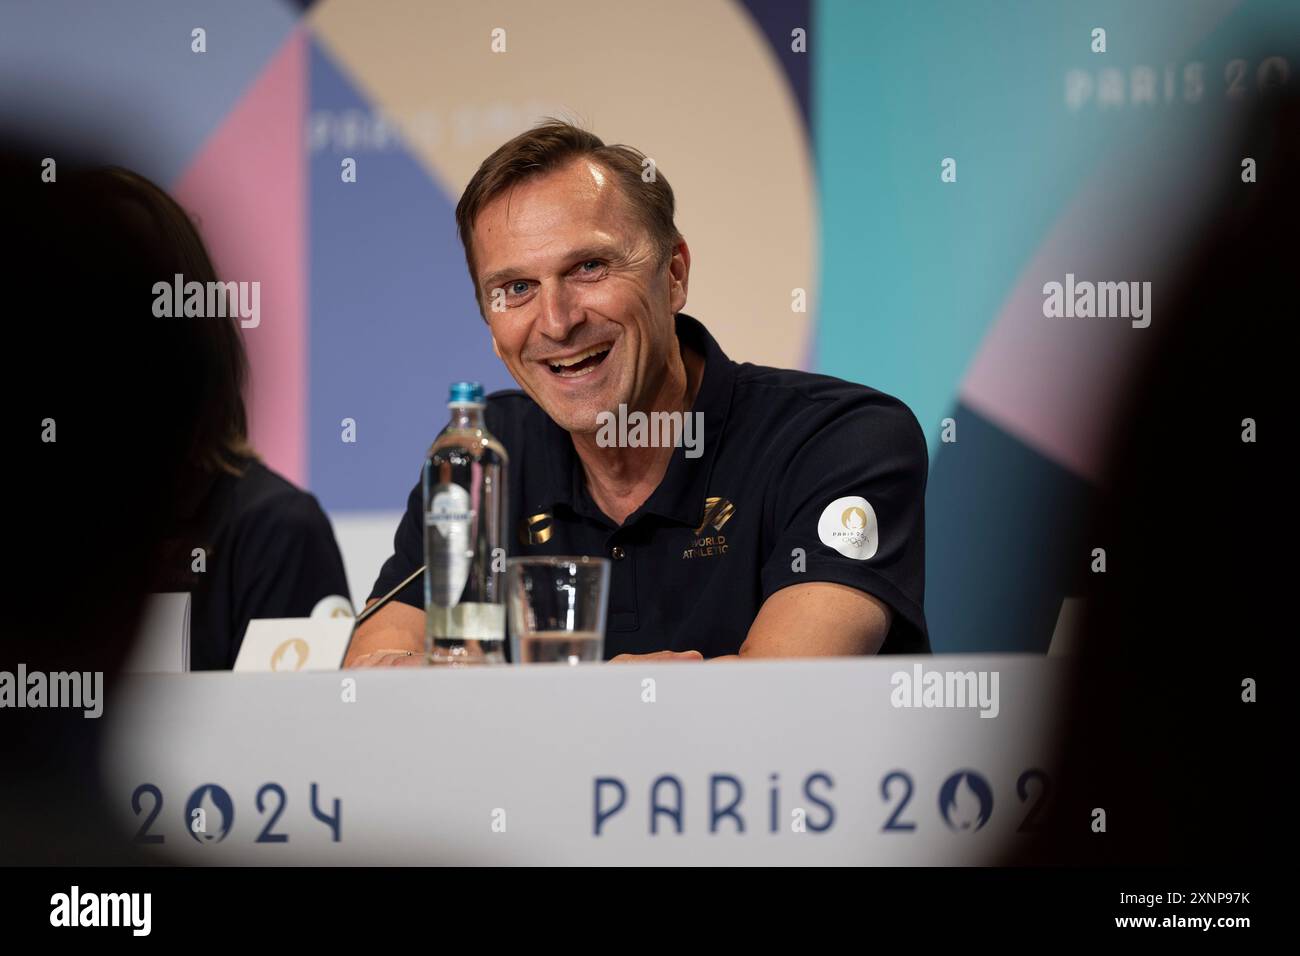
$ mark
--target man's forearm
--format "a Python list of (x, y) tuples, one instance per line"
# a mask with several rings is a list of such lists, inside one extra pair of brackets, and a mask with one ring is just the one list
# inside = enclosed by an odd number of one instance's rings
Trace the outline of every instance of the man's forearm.
[(349, 668), (359, 658), (372, 653), (385, 650), (423, 652), (423, 614), (417, 608), (393, 602), (383, 608), (361, 626), (354, 634), (344, 661), (344, 666)]

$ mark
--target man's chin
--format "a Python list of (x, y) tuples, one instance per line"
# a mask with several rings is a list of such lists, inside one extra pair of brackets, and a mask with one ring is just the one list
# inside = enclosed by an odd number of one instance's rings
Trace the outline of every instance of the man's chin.
[(547, 414), (559, 427), (573, 434), (595, 433), (600, 427), (597, 416), (603, 410), (594, 403), (583, 402), (579, 407), (571, 403), (563, 404), (549, 402), (539, 403)]
[(575, 436), (595, 434), (601, 426), (597, 419), (595, 412), (588, 415), (569, 415), (561, 418), (551, 413), (552, 420), (566, 431)]
[[(618, 398), (600, 394), (578, 398), (556, 396), (553, 391), (547, 389), (535, 390), (527, 390), (530, 395), (555, 423), (568, 432), (576, 434), (597, 432), (601, 425), (597, 415), (618, 407)], [(608, 390), (602, 389), (602, 394)]]

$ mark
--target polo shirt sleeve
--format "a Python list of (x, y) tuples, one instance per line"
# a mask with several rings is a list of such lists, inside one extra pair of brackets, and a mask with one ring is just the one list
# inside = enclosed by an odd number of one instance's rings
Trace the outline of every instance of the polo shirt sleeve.
[[(393, 553), (385, 562), (367, 600), (381, 598), (413, 572), (424, 564), (424, 547), (421, 532), (421, 515), (423, 503), (421, 482), (417, 481), (408, 498), (407, 507), (395, 532)], [(393, 599), (423, 610), (424, 606), (423, 577), (417, 577)]]
[(929, 466), (925, 437), (910, 409), (880, 392), (866, 391), (860, 396), (824, 402), (801, 417), (797, 435), (786, 435), (780, 445), (789, 452), (784, 473), (778, 478), (770, 502), (775, 541), (761, 572), (763, 600), (783, 587), (817, 581), (837, 583), (867, 592), (891, 607), (894, 617), (881, 652), (922, 653), (930, 649), (924, 615), (924, 497)]

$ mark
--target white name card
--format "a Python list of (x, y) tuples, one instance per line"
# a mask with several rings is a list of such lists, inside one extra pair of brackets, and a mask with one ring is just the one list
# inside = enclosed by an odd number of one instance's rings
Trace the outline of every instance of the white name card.
[(188, 671), (190, 663), (190, 618), (191, 596), (188, 592), (154, 593), (147, 600), (138, 630), (126, 663), (123, 669), (130, 673), (179, 673)]
[(331, 618), (300, 618), (250, 620), (234, 666), (236, 672), (270, 672), (333, 671), (341, 668), (355, 622), (351, 617)]

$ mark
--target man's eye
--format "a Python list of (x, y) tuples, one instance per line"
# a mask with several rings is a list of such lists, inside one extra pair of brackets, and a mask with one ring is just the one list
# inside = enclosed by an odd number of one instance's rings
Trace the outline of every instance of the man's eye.
[(512, 282), (507, 283), (504, 287), (507, 293), (513, 295), (521, 295), (527, 293), (529, 285), (525, 280), (517, 280)]
[(601, 270), (604, 266), (604, 262), (600, 260), (587, 260), (579, 266), (580, 271), (590, 274), (593, 272)]

